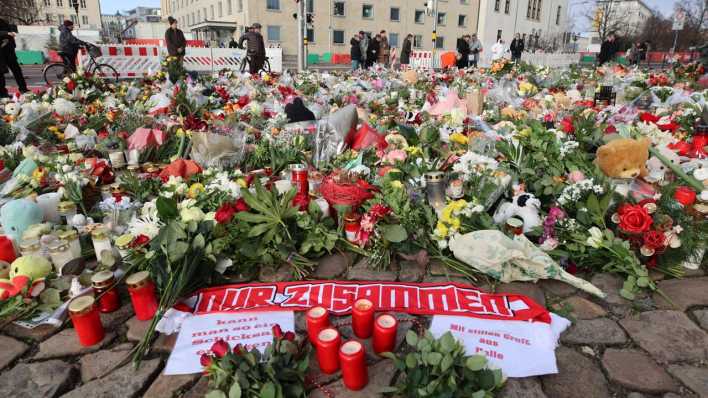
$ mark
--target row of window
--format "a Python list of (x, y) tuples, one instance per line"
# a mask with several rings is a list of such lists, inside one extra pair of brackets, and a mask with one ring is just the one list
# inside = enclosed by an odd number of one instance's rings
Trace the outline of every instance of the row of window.
[[(232, 15), (234, 11), (233, 8), (233, 2), (236, 1), (237, 8), (236, 11), (237, 13), (243, 12), (243, 0), (226, 0), (226, 15)], [(195, 2), (195, 0), (172, 0), (172, 9), (174, 10), (187, 7)], [(224, 12), (223, 2), (219, 1), (217, 5), (218, 7), (218, 16), (223, 18)], [(212, 19), (214, 16), (212, 10)], [(213, 10), (213, 5), (211, 7)]]
[[(81, 8), (83, 9), (87, 8), (86, 1), (87, 0), (79, 0), (80, 9)], [(43, 3), (45, 7), (51, 7), (52, 5), (52, 1), (50, 0), (43, 0)], [(56, 7), (64, 7), (64, 0), (56, 0)], [(67, 7), (73, 7), (72, 0), (68, 0), (66, 1)]]
[[(65, 15), (61, 14), (57, 14), (55, 15), (49, 13), (45, 15), (46, 21), (53, 24), (55, 23), (60, 24), (65, 20)], [(81, 25), (88, 25), (89, 21), (88, 16), (84, 15), (81, 18)], [(75, 14), (69, 15), (71, 21), (77, 24), (79, 19)]]
[[(542, 4), (542, 0), (528, 0), (527, 9), (527, 13), (526, 17), (529, 19), (540, 21), (541, 16)], [(504, 0), (504, 14), (510, 14), (511, 4), (511, 0)], [(556, 21), (556, 25), (560, 25), (562, 9), (560, 5), (557, 8)], [(501, 0), (495, 0), (494, 7), (494, 12), (500, 12)]]
[[(281, 26), (274, 25), (266, 26), (266, 40), (270, 42), (281, 42)], [(343, 45), (348, 44), (346, 40), (346, 32), (343, 30), (332, 30), (332, 43), (336, 45)], [(400, 43), (400, 35), (397, 33), (389, 32), (388, 37), (389, 45), (392, 47), (398, 47)], [(414, 35), (413, 46), (415, 48), (422, 48), (423, 39), (423, 35)], [(314, 29), (307, 29), (307, 41), (312, 44), (316, 42), (315, 32)], [(442, 36), (437, 36), (436, 48), (443, 49), (445, 44), (445, 38)], [(365, 32), (372, 37), (376, 34), (371, 32)]]

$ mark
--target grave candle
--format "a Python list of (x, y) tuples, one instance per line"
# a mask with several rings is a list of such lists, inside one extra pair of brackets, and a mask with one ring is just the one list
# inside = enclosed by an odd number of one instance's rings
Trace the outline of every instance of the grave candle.
[(339, 358), (341, 367), (343, 383), (350, 390), (360, 390), (368, 384), (368, 374), (366, 364), (364, 347), (358, 341), (350, 341), (342, 345), (339, 352)]
[(95, 299), (90, 296), (81, 296), (72, 300), (68, 308), (70, 317), (74, 326), (79, 342), (83, 346), (91, 346), (97, 344), (103, 340), (105, 332), (101, 322), (98, 309), (95, 304)]
[(378, 317), (374, 325), (373, 338), (372, 344), (375, 353), (379, 354), (383, 352), (394, 352), (398, 322), (392, 315), (385, 314)]
[(317, 337), (320, 332), (330, 326), (328, 314), (326, 309), (322, 307), (314, 307), (308, 311), (306, 316), (307, 326), (308, 335), (311, 342), (316, 345)]
[(338, 331), (332, 328), (323, 329), (317, 336), (316, 351), (317, 358), (321, 371), (326, 374), (331, 374), (336, 372), (340, 367), (338, 354), (341, 344), (341, 337)]
[(359, 299), (354, 304), (352, 312), (352, 328), (355, 334), (358, 338), (365, 339), (371, 337), (374, 325), (374, 307), (372, 302), (367, 299)]

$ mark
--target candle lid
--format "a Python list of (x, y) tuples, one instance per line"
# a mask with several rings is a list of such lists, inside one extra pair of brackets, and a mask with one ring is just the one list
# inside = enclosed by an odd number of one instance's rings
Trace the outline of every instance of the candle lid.
[(102, 193), (110, 193), (111, 189), (111, 185), (102, 185), (100, 189)]
[(98, 227), (91, 232), (92, 237), (99, 239), (104, 239), (106, 238), (108, 234), (108, 230), (104, 227)]
[(140, 166), (136, 165), (128, 165), (127, 168), (128, 171), (134, 173), (139, 172)]
[(330, 342), (335, 340), (339, 337), (339, 333), (336, 329), (330, 328), (322, 330), (317, 337), (319, 341), (326, 342)]
[(95, 302), (94, 298), (90, 296), (81, 296), (72, 300), (68, 308), (69, 311), (74, 314), (82, 314), (88, 312), (92, 309)]
[(60, 212), (65, 212), (69, 211), (74, 210), (76, 209), (76, 205), (73, 202), (69, 201), (63, 201), (58, 204), (57, 209)]
[(384, 328), (389, 328), (396, 327), (397, 323), (396, 319), (393, 316), (386, 314), (379, 316), (376, 321), (378, 325)]
[(125, 234), (120, 236), (115, 240), (115, 242), (116, 246), (121, 249), (127, 248), (134, 239), (133, 235), (129, 234)]
[(291, 171), (304, 171), (306, 170), (306, 166), (303, 164), (291, 164), (290, 167)]
[(324, 307), (314, 307), (308, 311), (308, 316), (312, 318), (320, 318), (326, 315), (327, 311)]
[(360, 299), (356, 301), (354, 305), (357, 310), (362, 310), (362, 311), (371, 309), (373, 307), (373, 303), (370, 300), (366, 299)]
[(354, 341), (349, 341), (342, 345), (340, 349), (341, 353), (345, 355), (353, 355), (357, 354), (364, 349), (360, 342)]
[(134, 288), (140, 287), (145, 284), (150, 280), (150, 276), (148, 271), (141, 271), (131, 275), (126, 278), (126, 283), (129, 287)]
[(67, 241), (71, 241), (78, 238), (78, 233), (76, 230), (72, 229), (66, 229), (68, 230), (63, 230), (58, 232), (57, 234), (58, 238)]
[(38, 239), (25, 239), (20, 242), (19, 246), (21, 251), (30, 250), (32, 251), (39, 250), (40, 246), (40, 243)]
[(93, 287), (100, 288), (107, 287), (114, 283), (114, 276), (113, 272), (109, 271), (101, 271), (94, 274), (91, 278), (91, 280)]
[(443, 180), (444, 178), (444, 173), (442, 172), (427, 172), (429, 173), (425, 173), (425, 176), (426, 182), (439, 182)]
[(519, 219), (514, 217), (510, 217), (512, 218), (507, 219), (506, 223), (511, 227), (515, 227), (516, 228), (521, 227), (523, 226), (523, 222)]

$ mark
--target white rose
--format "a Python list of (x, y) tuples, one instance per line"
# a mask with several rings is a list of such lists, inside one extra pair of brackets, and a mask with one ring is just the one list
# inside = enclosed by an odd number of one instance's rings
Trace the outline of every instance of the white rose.
[(600, 248), (601, 245), (603, 241), (603, 231), (596, 227), (591, 227), (588, 232), (590, 233), (590, 235), (587, 239), (586, 244), (589, 246), (596, 248)]
[(180, 214), (182, 221), (187, 222), (195, 221), (198, 222), (202, 221), (206, 217), (202, 210), (196, 207), (184, 209), (180, 212)]

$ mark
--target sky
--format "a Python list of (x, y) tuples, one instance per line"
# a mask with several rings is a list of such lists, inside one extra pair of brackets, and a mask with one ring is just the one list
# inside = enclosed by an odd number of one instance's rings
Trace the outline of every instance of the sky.
[[(582, 32), (588, 30), (589, 22), (586, 17), (588, 7), (595, 3), (594, 1), (588, 0), (569, 0), (571, 21), (574, 21), (573, 31), (578, 32)], [(663, 15), (666, 17), (670, 16), (673, 12), (674, 6), (677, 0), (643, 0), (646, 5), (653, 10), (659, 11)]]

